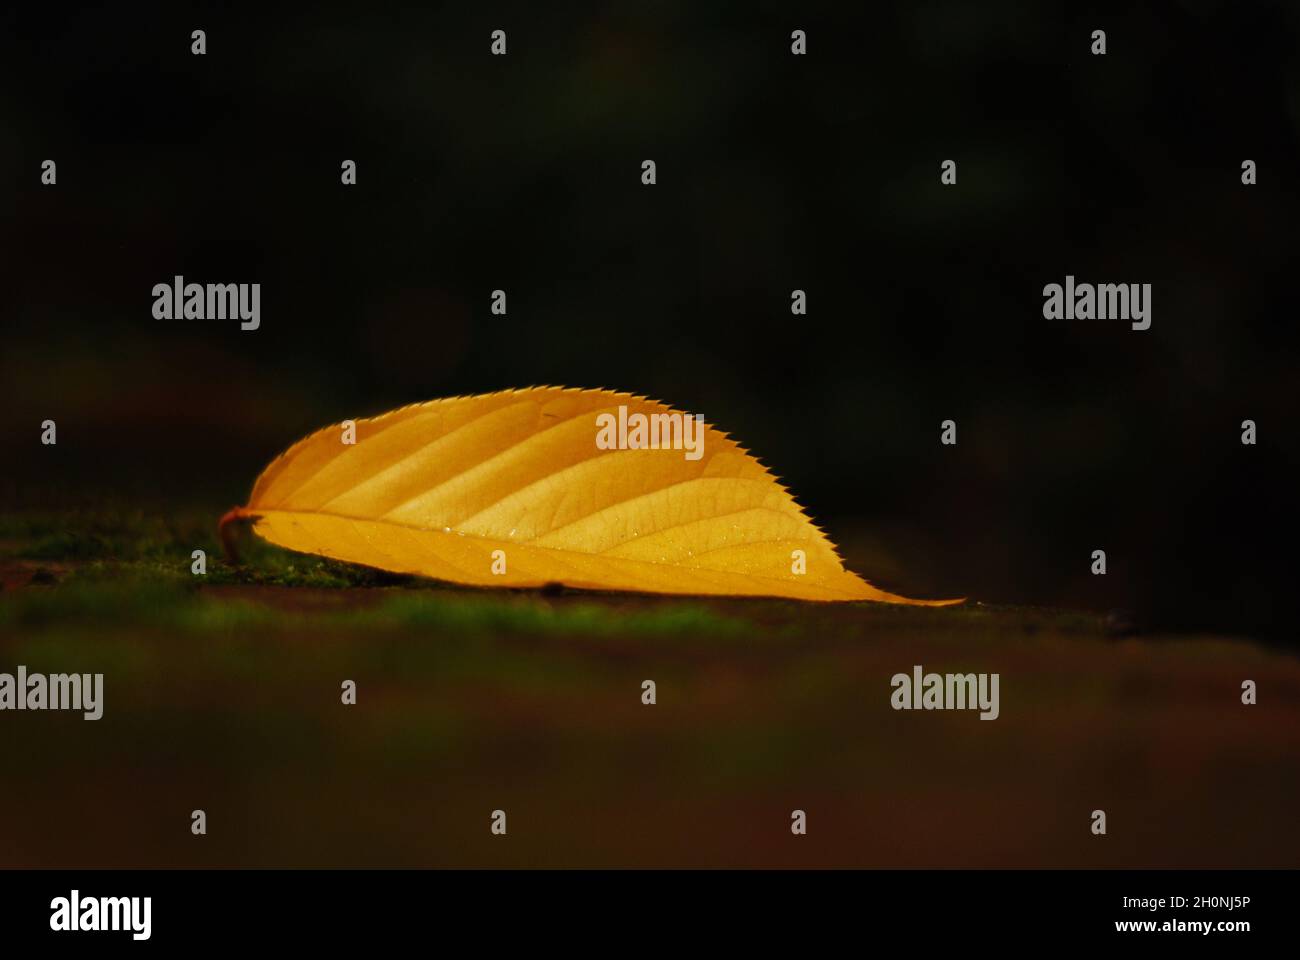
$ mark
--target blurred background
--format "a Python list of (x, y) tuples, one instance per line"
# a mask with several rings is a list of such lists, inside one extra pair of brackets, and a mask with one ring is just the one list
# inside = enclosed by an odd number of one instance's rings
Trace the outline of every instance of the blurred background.
[[(980, 4), (665, 3), (628, 5), (422, 4), (394, 14), (334, 3), (294, 17), (179, 4), (128, 14), (112, 4), (74, 14), (33, 7), (3, 13), (0, 178), (0, 433), (5, 511), (57, 509), (108, 498), (155, 513), (210, 503), (214, 523), (280, 449), (320, 425), (434, 397), (537, 384), (613, 387), (661, 398), (730, 431), (777, 472), (867, 579), (907, 594), (1120, 611), (1142, 629), (1215, 630), (1287, 638), (1295, 563), (1297, 130), (1300, 123), (1299, 6), (1210, 2), (1061, 8), (995, 0)], [(1042, 287), (1069, 274), (1086, 281), (1153, 284), (1153, 327), (1142, 334), (1121, 320), (1043, 320)], [(246, 334), (235, 321), (153, 319), (151, 287), (179, 273), (188, 281), (261, 283), (262, 328)], [(507, 30), (508, 55), (489, 56), (490, 31)], [(790, 316), (793, 288), (807, 290), (808, 317)], [(43, 419), (58, 422), (58, 447), (38, 443)], [(1092, 550), (1107, 550), (1109, 575), (1089, 575)], [(790, 55), (790, 30), (807, 31), (808, 56)], [(1108, 55), (1090, 56), (1090, 32), (1107, 30)], [(939, 445), (943, 419), (957, 421), (958, 446)], [(958, 161), (958, 185), (940, 185), (939, 164)], [(494, 288), (508, 292), (508, 316), (489, 313)], [(1258, 422), (1258, 446), (1239, 443), (1244, 418)], [(39, 184), (44, 159), (58, 162), (58, 186)], [(1241, 160), (1258, 163), (1258, 185), (1240, 184)], [(191, 56), (191, 30), (207, 31), (207, 55)], [(357, 186), (340, 185), (342, 160), (357, 162)], [(658, 163), (658, 185), (640, 184), (642, 160)]]

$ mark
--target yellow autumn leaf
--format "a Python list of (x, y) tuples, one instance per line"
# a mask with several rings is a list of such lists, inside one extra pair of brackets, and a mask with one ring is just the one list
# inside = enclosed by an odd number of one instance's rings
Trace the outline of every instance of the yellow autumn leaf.
[(726, 435), (657, 401), (612, 391), (542, 387), (427, 402), (322, 429), (295, 444), (260, 474), (248, 503), (222, 518), (223, 539), (234, 519), (251, 518), (255, 533), (281, 547), (392, 571), (476, 586), (535, 587), (557, 582), (575, 588), (674, 594), (784, 597), (817, 601), (866, 600), (932, 605), (961, 601), (916, 601), (882, 592), (843, 567), (834, 547), (769, 471)]

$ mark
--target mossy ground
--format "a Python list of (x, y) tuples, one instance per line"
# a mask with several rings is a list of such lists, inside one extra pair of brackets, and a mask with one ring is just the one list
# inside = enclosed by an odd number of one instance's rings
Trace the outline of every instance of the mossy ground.
[[(216, 511), (102, 510), (0, 517), (0, 670), (103, 672), (104, 719), (32, 711), (2, 715), (0, 820), (21, 825), (1, 846), (0, 865), (369, 865), (1298, 866), (1300, 859), (1293, 801), (1300, 791), (1300, 666), (1293, 656), (1231, 637), (1115, 636), (1098, 614), (970, 603), (953, 609), (460, 589), (289, 553), (243, 538), (241, 564), (225, 562), (215, 535)], [(920, 663), (928, 671), (999, 672), (1002, 716), (988, 723), (971, 713), (891, 710), (889, 678)], [(508, 811), (509, 836), (491, 837), (487, 821), (493, 809)], [(808, 811), (809, 835), (792, 837), (788, 820), (794, 808)], [(209, 835), (192, 837), (188, 819), (196, 807), (208, 812)], [(1108, 836), (1089, 834), (1090, 811), (1107, 809)], [(1258, 683), (1259, 705), (1240, 704), (1242, 680)], [(191, 550), (207, 551), (207, 575), (191, 574)], [(342, 681), (357, 682), (358, 704), (340, 703)], [(642, 705), (642, 681), (655, 680), (658, 703)]]

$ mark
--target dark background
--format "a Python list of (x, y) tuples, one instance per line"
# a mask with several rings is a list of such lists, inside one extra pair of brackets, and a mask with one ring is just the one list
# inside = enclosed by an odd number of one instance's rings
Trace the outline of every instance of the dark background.
[[(998, 2), (901, 4), (663, 3), (594, 5), (434, 4), (387, 12), (349, 3), (292, 15), (221, 7), (5, 11), (0, 55), (0, 316), (4, 325), (0, 422), (6, 510), (60, 508), (106, 498), (155, 512), (210, 502), (214, 522), (276, 453), (315, 426), (433, 397), (536, 384), (612, 387), (652, 395), (709, 418), (771, 465), (868, 580), (910, 594), (1130, 611), (1140, 629), (1203, 629), (1287, 637), (1295, 567), (1297, 126), (1300, 116), (1296, 5), (1197, 3), (1098, 8)], [(1153, 328), (1138, 334), (1123, 320), (1044, 321), (1041, 289), (1070, 273), (1081, 281), (1153, 283)], [(261, 283), (262, 329), (245, 334), (235, 321), (153, 320), (151, 287), (178, 274), (190, 281)], [(508, 56), (489, 56), (490, 30), (508, 31)], [(790, 316), (790, 290), (808, 291), (809, 316)], [(58, 421), (58, 448), (41, 447), (39, 423)], [(791, 29), (808, 31), (809, 55), (790, 55)], [(508, 291), (509, 315), (490, 315), (491, 289)], [(1258, 421), (1258, 446), (1240, 445), (1241, 419)], [(1107, 30), (1108, 55), (1089, 55), (1091, 29)], [(58, 186), (39, 185), (41, 160), (57, 160)], [(940, 446), (939, 422), (957, 421), (959, 445)], [(1090, 552), (1107, 550), (1109, 575), (1090, 576)], [(939, 163), (958, 161), (958, 185), (940, 186)], [(191, 29), (207, 30), (207, 56), (191, 56)], [(358, 185), (339, 184), (341, 160), (357, 161)], [(1240, 184), (1241, 160), (1257, 161), (1259, 185)], [(657, 161), (658, 185), (640, 185), (641, 160)]]

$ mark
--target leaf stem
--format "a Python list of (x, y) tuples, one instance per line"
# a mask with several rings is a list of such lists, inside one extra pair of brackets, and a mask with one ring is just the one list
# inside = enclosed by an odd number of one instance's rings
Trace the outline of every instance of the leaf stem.
[(235, 532), (231, 522), (247, 517), (248, 515), (243, 507), (237, 506), (230, 509), (219, 521), (218, 532), (227, 561), (236, 564), (240, 562), (235, 539)]

